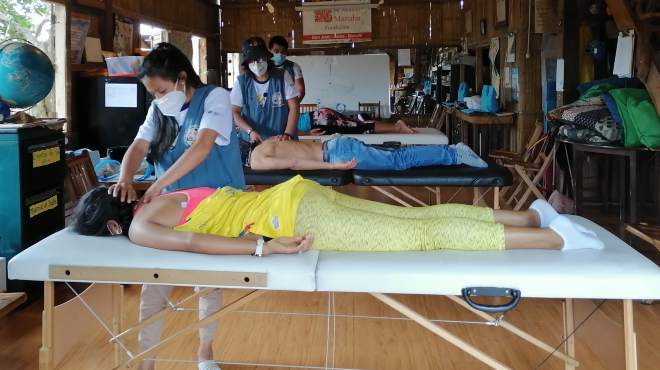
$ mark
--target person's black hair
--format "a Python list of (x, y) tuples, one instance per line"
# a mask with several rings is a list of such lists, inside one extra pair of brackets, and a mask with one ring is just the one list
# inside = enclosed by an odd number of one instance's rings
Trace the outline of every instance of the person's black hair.
[[(145, 58), (140, 69), (138, 76), (141, 79), (145, 77), (159, 77), (174, 83), (179, 79), (179, 76), (182, 71), (186, 71), (186, 86), (191, 86), (197, 88), (204, 86), (199, 76), (195, 71), (189, 59), (177, 48), (171, 44), (163, 42), (158, 44)], [(149, 159), (156, 163), (168, 149), (169, 149), (176, 139), (179, 127), (178, 122), (172, 117), (165, 116), (160, 112), (155, 104), (153, 104), (155, 117), (154, 122), (156, 123), (155, 136), (150, 144), (149, 153)]]
[(186, 86), (191, 86), (196, 88), (204, 85), (199, 76), (195, 71), (189, 59), (177, 48), (172, 44), (163, 42), (158, 44), (144, 59), (139, 72), (138, 77), (141, 79), (145, 77), (159, 77), (174, 83), (179, 79), (179, 74), (184, 70), (187, 76), (186, 81)]
[(288, 50), (289, 46), (288, 42), (285, 37), (278, 35), (270, 38), (268, 45), (269, 50), (272, 49), (275, 44), (282, 46), (286, 50)]
[(74, 212), (74, 220), (72, 224), (72, 229), (79, 234), (93, 236), (111, 236), (107, 226), (107, 221), (114, 220), (122, 227), (122, 235), (128, 235), (129, 228), (133, 218), (133, 204), (122, 202), (108, 193), (108, 188), (103, 186), (91, 190), (84, 195), (80, 200)]

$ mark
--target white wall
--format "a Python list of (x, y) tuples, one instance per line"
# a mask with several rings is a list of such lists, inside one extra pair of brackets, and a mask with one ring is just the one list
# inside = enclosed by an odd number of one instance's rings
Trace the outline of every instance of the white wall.
[(315, 104), (320, 100), (321, 106), (336, 109), (337, 104), (341, 103), (345, 104), (348, 111), (358, 111), (358, 102), (381, 102), (381, 117), (386, 118), (390, 117), (389, 96), (389, 56), (385, 54), (368, 54), (370, 55), (312, 56), (292, 56), (288, 58), (301, 66), (306, 86), (306, 95), (302, 103), (309, 104)]

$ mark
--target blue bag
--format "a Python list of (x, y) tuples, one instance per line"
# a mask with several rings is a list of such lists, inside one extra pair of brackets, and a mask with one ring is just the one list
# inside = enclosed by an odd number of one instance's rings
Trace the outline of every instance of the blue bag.
[(481, 101), (481, 111), (491, 113), (498, 113), (498, 105), (496, 93), (494, 89), (491, 85), (484, 85), (482, 90)]
[(459, 85), (458, 89), (457, 100), (459, 102), (464, 102), (464, 99), (468, 93), (469, 87), (467, 83), (465, 82), (461, 82)]

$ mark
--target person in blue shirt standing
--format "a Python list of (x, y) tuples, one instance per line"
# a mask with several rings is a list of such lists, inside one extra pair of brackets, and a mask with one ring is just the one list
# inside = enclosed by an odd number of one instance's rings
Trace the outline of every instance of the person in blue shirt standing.
[[(146, 88), (155, 98), (136, 137), (123, 158), (120, 177), (118, 183), (110, 187), (108, 192), (128, 203), (138, 199), (132, 185), (133, 177), (147, 154), (155, 163), (157, 178), (141, 200), (147, 203), (162, 192), (195, 187), (220, 187), (229, 186), (239, 189), (245, 188), (245, 181), (242, 168), (237, 134), (233, 128), (229, 92), (222, 88), (203, 84), (188, 59), (179, 49), (168, 43), (161, 43), (144, 59), (139, 76)], [(172, 286), (156, 285), (143, 285), (141, 294), (140, 321), (145, 320), (168, 306), (168, 299)], [(215, 323), (200, 329), (200, 343), (198, 352), (199, 368), (205, 370), (219, 370), (213, 361), (212, 343), (217, 327)], [(144, 326), (139, 335), (140, 351), (146, 350), (159, 341), (163, 320)], [(222, 306), (221, 290), (215, 290), (200, 299), (200, 317), (209, 316)], [(154, 369), (154, 361), (142, 361), (141, 370)]]
[(273, 63), (269, 52), (262, 38), (252, 37), (244, 42), (241, 52), (245, 69), (244, 73), (238, 77), (230, 95), (234, 120), (240, 131), (240, 138), (247, 142), (258, 143), (270, 137), (276, 136), (281, 140), (289, 140), (297, 138), (297, 124), (299, 113), (299, 99), (291, 75), (285, 70), (276, 68)]
[(286, 70), (292, 77), (294, 81), (294, 85), (299, 95), (299, 101), (302, 102), (305, 95), (305, 83), (302, 70), (299, 64), (290, 60), (287, 60), (287, 56), (289, 45), (287, 39), (280, 35), (271, 37), (268, 43), (268, 47), (273, 56), (271, 59), (276, 67)]

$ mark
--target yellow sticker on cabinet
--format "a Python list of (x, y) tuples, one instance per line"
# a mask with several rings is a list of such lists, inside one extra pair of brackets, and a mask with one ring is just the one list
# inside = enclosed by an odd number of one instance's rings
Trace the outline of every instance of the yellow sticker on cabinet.
[(32, 153), (33, 164), (33, 168), (36, 168), (48, 165), (57, 162), (61, 159), (60, 152), (60, 147), (59, 146), (36, 151)]
[(29, 206), (29, 217), (32, 218), (42, 213), (55, 208), (58, 206), (57, 195), (55, 195), (42, 201)]

